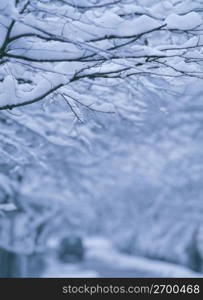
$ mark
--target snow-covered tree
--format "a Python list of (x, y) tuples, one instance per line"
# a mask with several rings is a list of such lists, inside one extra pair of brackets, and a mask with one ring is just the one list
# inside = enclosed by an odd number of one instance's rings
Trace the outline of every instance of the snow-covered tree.
[[(176, 160), (180, 159), (183, 150), (186, 160), (191, 150), (192, 133), (187, 135), (185, 142), (180, 127), (185, 125), (187, 130), (188, 114), (181, 113), (181, 109), (186, 110), (189, 101), (185, 101), (183, 108), (179, 102), (186, 98), (192, 86), (198, 91), (203, 78), (202, 61), (203, 5), (202, 1), (182, 0), (154, 1), (144, 0), (21, 0), (0, 0), (0, 176), (0, 210), (4, 216), (0, 221), (3, 236), (1, 246), (21, 252), (23, 247), (29, 253), (45, 244), (44, 239), (56, 228), (60, 227), (61, 232), (67, 232), (67, 228), (95, 232), (108, 232), (114, 236), (116, 231), (124, 237), (121, 232), (137, 234), (145, 221), (138, 213), (149, 203), (149, 211), (145, 217), (151, 219), (164, 204), (163, 197), (171, 197), (170, 190), (175, 182), (170, 180), (171, 176), (178, 181), (179, 175), (173, 173), (175, 169), (173, 159), (176, 154), (174, 146), (180, 137)], [(14, 234), (16, 241), (11, 243), (8, 233), (10, 227), (21, 228), (23, 236)], [(151, 197), (148, 203), (144, 182), (150, 188)], [(183, 158), (182, 172), (185, 176), (186, 165)], [(168, 151), (171, 152), (169, 168), (167, 163)], [(141, 237), (138, 244), (145, 251)], [(139, 180), (138, 185), (134, 184), (134, 175)], [(170, 136), (170, 143), (165, 140), (164, 135)], [(179, 130), (173, 129), (177, 120)], [(200, 151), (198, 142), (192, 151), (196, 148)], [(128, 218), (129, 224), (123, 225)], [(168, 169), (171, 175), (166, 176)], [(134, 217), (138, 221), (134, 225)], [(157, 192), (163, 188), (163, 193)], [(170, 119), (172, 112), (174, 117)]]

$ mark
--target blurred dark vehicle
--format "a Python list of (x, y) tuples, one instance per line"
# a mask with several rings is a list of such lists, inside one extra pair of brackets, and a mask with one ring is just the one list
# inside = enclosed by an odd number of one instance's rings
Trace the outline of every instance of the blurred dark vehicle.
[(63, 238), (59, 246), (58, 255), (59, 260), (63, 262), (64, 263), (72, 263), (81, 261), (84, 257), (84, 252), (85, 252), (83, 243), (81, 238), (77, 236), (69, 236), (71, 237), (67, 237)]

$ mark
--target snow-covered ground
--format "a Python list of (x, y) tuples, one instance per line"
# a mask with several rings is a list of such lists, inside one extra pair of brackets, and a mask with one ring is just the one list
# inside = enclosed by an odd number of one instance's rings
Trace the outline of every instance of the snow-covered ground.
[(62, 264), (52, 257), (49, 262), (49, 266), (43, 276), (44, 277), (67, 277), (71, 278), (82, 277), (86, 278), (91, 277), (133, 277), (203, 277), (203, 274), (196, 273), (184, 267), (173, 264), (145, 258), (127, 255), (119, 252), (114, 248), (110, 241), (104, 238), (93, 237), (85, 240), (86, 254), (85, 260), (81, 263), (75, 264)]

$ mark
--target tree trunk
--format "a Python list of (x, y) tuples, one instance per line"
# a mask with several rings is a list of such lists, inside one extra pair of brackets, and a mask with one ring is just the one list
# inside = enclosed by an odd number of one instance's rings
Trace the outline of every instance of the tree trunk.
[(27, 272), (27, 268), (26, 266), (27, 264), (26, 259), (27, 261), (26, 256), (17, 254), (7, 250), (0, 248), (0, 277), (12, 278), (13, 277), (26, 277)]

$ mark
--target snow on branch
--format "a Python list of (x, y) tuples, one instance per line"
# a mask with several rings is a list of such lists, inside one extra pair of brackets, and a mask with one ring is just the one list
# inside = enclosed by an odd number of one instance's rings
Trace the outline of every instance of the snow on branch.
[[(202, 36), (203, 30), (202, 12), (203, 6), (200, 2), (189, 1), (154, 1), (145, 7), (135, 0), (128, 4), (124, 1), (109, 1), (103, 0), (95, 2), (91, 1), (48, 1), (22, 0), (16, 1), (10, 0), (6, 2), (2, 0), (0, 4), (0, 110), (5, 110), (38, 102), (46, 98), (52, 97), (56, 91), (65, 98), (65, 94), (60, 92), (61, 87), (69, 90), (86, 79), (91, 80), (93, 85), (100, 79), (125, 81), (127, 77), (159, 77), (166, 78), (192, 77), (203, 78), (202, 64), (203, 56), (202, 52), (203, 40)], [(82, 102), (82, 98), (77, 100)]]

